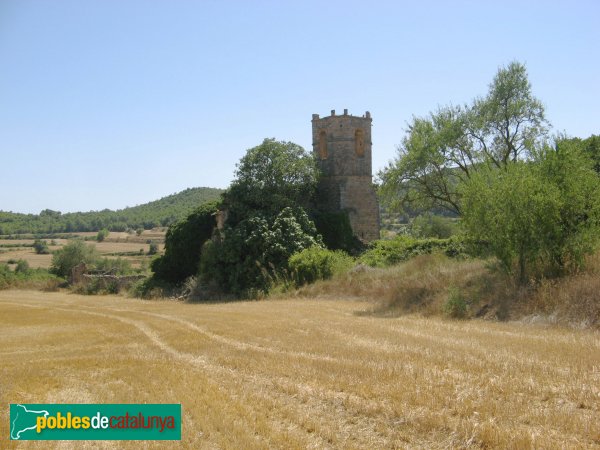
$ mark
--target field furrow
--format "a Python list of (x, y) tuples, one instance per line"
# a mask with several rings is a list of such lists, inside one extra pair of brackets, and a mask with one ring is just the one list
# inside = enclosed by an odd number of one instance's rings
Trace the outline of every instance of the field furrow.
[[(1, 291), (0, 296), (0, 394), (3, 403), (181, 403), (184, 414), (181, 448), (600, 448), (600, 337), (597, 332), (517, 323), (461, 322), (411, 316), (392, 319), (365, 315), (370, 304), (348, 301), (324, 300), (288, 300), (210, 304), (188, 304), (171, 301), (143, 301), (113, 296), (85, 296), (27, 291)], [(82, 442), (88, 448), (139, 448), (139, 442)], [(8, 447), (8, 408), (0, 409), (0, 434), (4, 447)], [(144, 442), (146, 448), (162, 448), (162, 443)], [(30, 441), (18, 447), (46, 448)]]

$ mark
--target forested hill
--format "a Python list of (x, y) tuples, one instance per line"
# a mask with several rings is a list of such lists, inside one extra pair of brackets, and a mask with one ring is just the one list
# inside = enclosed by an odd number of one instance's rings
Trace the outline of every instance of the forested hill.
[(91, 231), (97, 231), (105, 228), (111, 231), (122, 231), (141, 228), (150, 229), (159, 226), (167, 226), (176, 221), (185, 217), (195, 208), (206, 202), (218, 199), (223, 190), (214, 188), (200, 187), (187, 189), (181, 192), (144, 204), (115, 211), (107, 209), (100, 211), (65, 213), (46, 209), (39, 214), (25, 214), (0, 211), (0, 235), (31, 233), (36, 234), (61, 233)]

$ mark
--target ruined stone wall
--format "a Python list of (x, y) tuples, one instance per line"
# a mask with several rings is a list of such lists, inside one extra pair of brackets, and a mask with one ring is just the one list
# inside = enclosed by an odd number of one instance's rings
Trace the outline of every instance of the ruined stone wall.
[(361, 117), (349, 115), (345, 109), (343, 115), (336, 115), (334, 110), (329, 117), (320, 118), (316, 113), (312, 117), (313, 149), (322, 173), (319, 185), (318, 207), (327, 211), (348, 210), (352, 230), (361, 239), (367, 241), (378, 239), (380, 226), (379, 217), (379, 208), (375, 192), (372, 185), (372, 163), (371, 120), (369, 112)]

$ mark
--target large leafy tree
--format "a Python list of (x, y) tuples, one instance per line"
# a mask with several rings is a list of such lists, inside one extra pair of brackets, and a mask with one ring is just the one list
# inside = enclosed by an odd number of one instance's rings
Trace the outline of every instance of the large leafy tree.
[(307, 208), (317, 185), (318, 177), (318, 169), (313, 155), (307, 152), (300, 146), (294, 143), (272, 139), (265, 139), (261, 144), (248, 150), (246, 154), (237, 165), (234, 181), (224, 196), (224, 204), (229, 212), (229, 223), (234, 224), (251, 214), (260, 213), (269, 216), (276, 215), (287, 207), (299, 207)]
[(516, 61), (499, 69), (485, 96), (474, 100), (471, 105), (442, 107), (427, 117), (414, 117), (408, 128), (408, 132), (398, 150), (398, 157), (379, 174), (383, 201), (394, 208), (411, 210), (441, 208), (457, 214), (462, 212), (460, 184), (468, 180), (483, 167), (504, 168), (511, 162), (527, 158), (546, 135), (548, 124), (545, 118), (543, 105), (532, 93), (525, 66)]
[(322, 245), (321, 239), (306, 212), (318, 181), (318, 171), (314, 157), (295, 143), (265, 139), (262, 144), (249, 150), (237, 166), (236, 177), (224, 197), (223, 205), (228, 210), (228, 219), (219, 239), (206, 244), (202, 255), (200, 272), (203, 280), (215, 282), (222, 290), (245, 296), (268, 291), (274, 280), (285, 274), (289, 258), (293, 253), (315, 245)]
[(464, 187), (464, 209), (463, 222), (470, 235), (477, 240), (485, 242), (507, 272), (512, 273), (523, 283), (532, 277), (562, 275), (580, 267), (583, 262), (583, 256), (593, 250), (598, 238), (600, 219), (600, 180), (592, 168), (592, 162), (575, 143), (563, 143), (554, 147), (546, 147), (532, 156), (532, 160), (527, 162), (519, 161), (506, 165), (504, 170), (490, 169), (480, 170)]

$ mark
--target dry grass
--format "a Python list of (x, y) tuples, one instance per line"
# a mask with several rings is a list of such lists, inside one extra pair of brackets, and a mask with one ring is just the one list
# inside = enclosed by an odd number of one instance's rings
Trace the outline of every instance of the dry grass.
[[(508, 323), (476, 321), (451, 321), (408, 315), (393, 319), (356, 314), (372, 307), (368, 302), (305, 299), (217, 304), (189, 304), (165, 301), (148, 302), (111, 296), (85, 297), (71, 294), (5, 290), (0, 293), (0, 403), (170, 402), (183, 403), (183, 427), (181, 448), (455, 448), (600, 448), (600, 336), (597, 331)], [(79, 442), (77, 448), (139, 448), (140, 442)], [(13, 447), (8, 438), (8, 408), (0, 408), (0, 447)], [(22, 442), (18, 448), (48, 448), (46, 443)], [(147, 442), (143, 447), (164, 449), (164, 443)]]
[(532, 282), (526, 286), (518, 286), (512, 278), (493, 268), (492, 262), (474, 259), (460, 260), (451, 259), (441, 255), (423, 255), (412, 259), (405, 263), (385, 269), (362, 267), (340, 277), (306, 286), (284, 295), (290, 297), (307, 297), (363, 299), (374, 303), (367, 313), (382, 316), (395, 316), (411, 313), (418, 313), (426, 316), (443, 314), (444, 306), (452, 292), (458, 292), (467, 304), (467, 317), (479, 317), (504, 320), (524, 320), (561, 324), (579, 328), (584, 327), (600, 328), (600, 253), (589, 257), (585, 270), (578, 274), (560, 279)]
[(42, 255), (36, 254), (32, 247), (22, 248), (11, 249), (8, 251), (0, 253), (0, 263), (6, 263), (10, 260), (17, 260), (22, 259), (26, 260), (31, 268), (49, 268), (51, 264), (52, 258), (52, 254)]

